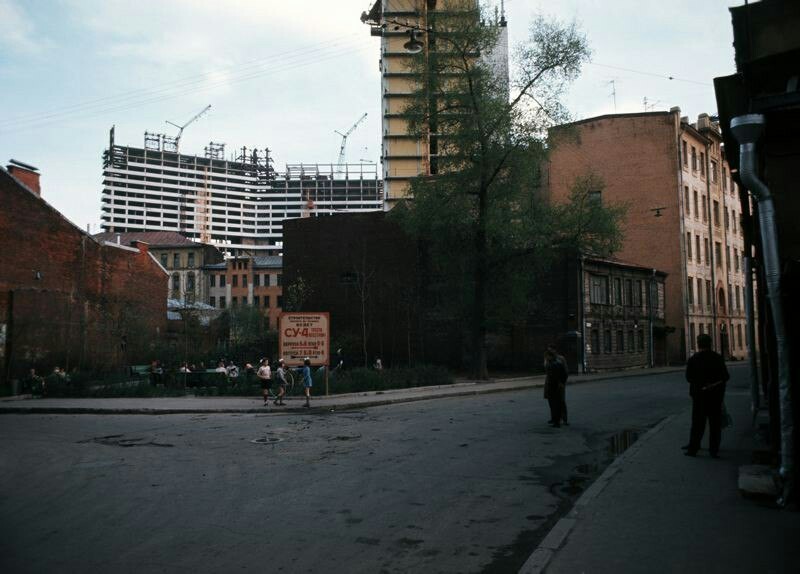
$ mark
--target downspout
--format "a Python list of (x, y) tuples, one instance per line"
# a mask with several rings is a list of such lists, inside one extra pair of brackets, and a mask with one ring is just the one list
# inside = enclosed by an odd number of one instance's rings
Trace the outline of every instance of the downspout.
[(748, 348), (751, 373), (751, 408), (753, 419), (754, 426), (755, 424), (757, 413), (760, 407), (760, 395), (757, 360), (756, 356), (755, 333), (754, 296), (753, 281), (753, 260), (751, 246), (746, 242), (745, 247), (749, 250), (745, 259), (745, 308), (747, 325), (746, 325), (749, 344)]
[(763, 131), (765, 119), (762, 114), (749, 114), (734, 118), (731, 122), (732, 133), (740, 143), (740, 179), (758, 201), (760, 230), (763, 255), (763, 265), (766, 278), (768, 298), (773, 317), (773, 325), (777, 348), (781, 445), (781, 467), (779, 473), (783, 481), (783, 492), (778, 501), (779, 506), (785, 506), (792, 491), (793, 485), (793, 418), (789, 361), (789, 351), (781, 299), (781, 273), (774, 205), (773, 197), (765, 183), (759, 179), (757, 172), (757, 161), (756, 144)]
[(650, 294), (648, 303), (649, 325), (649, 367), (652, 368), (655, 366), (654, 359), (654, 322), (653, 303), (654, 297), (657, 297), (658, 293), (656, 279), (656, 269), (652, 268), (652, 274), (649, 281), (649, 290)]
[(584, 255), (580, 253), (578, 257), (579, 269), (578, 275), (579, 287), (579, 317), (581, 328), (580, 332), (581, 336), (580, 345), (581, 343), (581, 359), (582, 373), (587, 373), (586, 342), (585, 300), (586, 302), (585, 293), (584, 262)]
[[(707, 206), (706, 204), (711, 261), (711, 298), (712, 330), (710, 334), (714, 342), (713, 348), (719, 348), (722, 352), (723, 358), (725, 355), (725, 351), (719, 344), (717, 323), (718, 317), (717, 304), (716, 267), (719, 263), (721, 267), (722, 261), (718, 262), (715, 249), (716, 245), (714, 231), (715, 223), (713, 220), (712, 200), (709, 164), (710, 163), (709, 142), (708, 137), (705, 146), (705, 164), (702, 168), (705, 170)], [(723, 257), (720, 252), (720, 259)]]

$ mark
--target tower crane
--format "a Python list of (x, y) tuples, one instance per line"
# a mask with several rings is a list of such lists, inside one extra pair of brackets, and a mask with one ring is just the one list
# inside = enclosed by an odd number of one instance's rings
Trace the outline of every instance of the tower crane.
[(174, 137), (170, 143), (174, 143), (175, 150), (177, 153), (180, 140), (182, 136), (184, 129), (205, 114), (212, 107), (209, 103), (205, 108), (195, 115), (192, 118), (182, 125), (177, 124), (167, 120), (166, 123), (178, 128), (178, 134)]
[(352, 133), (367, 116), (369, 114), (364, 113), (344, 134), (337, 130), (333, 130), (342, 137), (337, 164), (337, 165), (341, 165), (344, 163), (345, 155), (345, 149), (348, 136), (352, 134)]

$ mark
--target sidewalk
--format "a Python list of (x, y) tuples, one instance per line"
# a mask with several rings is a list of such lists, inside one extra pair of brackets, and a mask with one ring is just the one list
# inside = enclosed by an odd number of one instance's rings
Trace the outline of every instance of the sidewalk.
[[(309, 411), (303, 407), (304, 399), (300, 397), (286, 398), (286, 407), (263, 406), (262, 397), (200, 397), (188, 396), (167, 398), (29, 398), (13, 397), (0, 399), (0, 414), (159, 414), (234, 413), (276, 413)], [(361, 408), (432, 399), (523, 390), (543, 386), (544, 375), (537, 376), (481, 381), (463, 381), (449, 385), (325, 396), (311, 396), (312, 412)], [(568, 384), (576, 384), (594, 381), (663, 374), (681, 371), (683, 367), (650, 368), (584, 375), (572, 375)], [(321, 392), (316, 386), (314, 392)]]
[[(519, 572), (526, 574), (544, 572), (548, 574), (575, 573), (731, 573), (735, 572), (800, 573), (800, 512), (770, 508), (773, 499), (758, 500), (742, 498), (737, 487), (739, 465), (750, 464), (754, 446), (753, 431), (750, 425), (749, 396), (746, 390), (737, 387), (726, 394), (726, 404), (734, 419), (734, 428), (723, 431), (721, 460), (711, 459), (704, 448), (696, 458), (684, 457), (679, 447), (687, 442), (691, 409), (665, 420), (643, 437), (611, 465), (577, 502), (573, 510), (556, 525)], [(707, 446), (707, 432), (703, 444)]]

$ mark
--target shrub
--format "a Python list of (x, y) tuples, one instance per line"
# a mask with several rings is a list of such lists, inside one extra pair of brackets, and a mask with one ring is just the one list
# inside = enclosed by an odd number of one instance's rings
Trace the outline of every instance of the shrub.
[(354, 393), (395, 389), (411, 388), (427, 386), (452, 384), (453, 380), (448, 371), (444, 367), (423, 365), (417, 367), (389, 369), (378, 371), (370, 369), (360, 368), (331, 373), (329, 386), (331, 394)]

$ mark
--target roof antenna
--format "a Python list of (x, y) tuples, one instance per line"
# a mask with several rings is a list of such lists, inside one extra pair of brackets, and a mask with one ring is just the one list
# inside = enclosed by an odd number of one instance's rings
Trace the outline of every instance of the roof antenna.
[(504, 0), (501, 0), (500, 17), (500, 26), (502, 27), (506, 27), (507, 25), (505, 15)]

